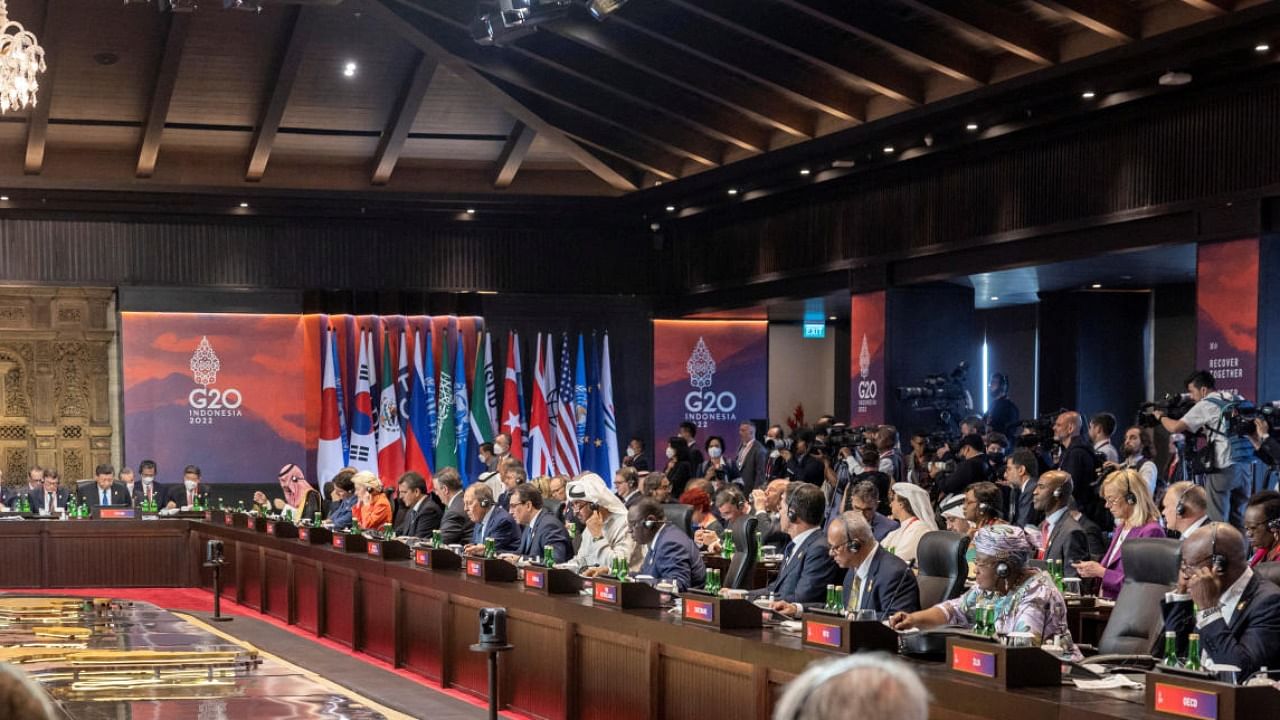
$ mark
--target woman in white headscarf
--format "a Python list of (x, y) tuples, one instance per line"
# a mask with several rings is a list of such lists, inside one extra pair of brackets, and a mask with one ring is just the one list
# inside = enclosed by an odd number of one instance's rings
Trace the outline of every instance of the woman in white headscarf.
[(610, 572), (617, 558), (625, 558), (631, 572), (638, 570), (642, 559), (627, 523), (627, 507), (606, 485), (599, 475), (589, 472), (580, 475), (569, 482), (566, 489), (567, 500), (572, 506), (573, 511), (585, 525), (578, 551), (568, 564), (578, 571), (591, 576)]
[(904, 561), (910, 564), (916, 560), (919, 541), (924, 534), (937, 530), (932, 508), (927, 492), (919, 486), (909, 483), (896, 483), (891, 486), (890, 507), (892, 517), (899, 522), (899, 528), (889, 533), (880, 544)]

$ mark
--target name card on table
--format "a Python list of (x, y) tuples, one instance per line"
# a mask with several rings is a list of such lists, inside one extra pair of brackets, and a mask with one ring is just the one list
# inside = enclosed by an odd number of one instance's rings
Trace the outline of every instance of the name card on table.
[(233, 526), (235, 523), (235, 515), (232, 513), (225, 513), (223, 517), (223, 521), (226, 526)]
[(485, 558), (467, 557), (465, 561), (465, 573), (467, 577), (488, 582), (516, 582), (518, 573), (516, 566), (504, 560), (493, 558)]
[(1061, 685), (1061, 659), (1036, 647), (1007, 647), (984, 639), (959, 636), (947, 637), (947, 652), (946, 665), (951, 671), (961, 673), (970, 678), (975, 678), (1002, 689), (1025, 687), (1055, 687)]
[(297, 538), (299, 534), (299, 527), (290, 522), (267, 520), (265, 532), (269, 535), (280, 538)]
[(204, 516), (205, 521), (213, 523), (218, 523), (222, 522), (225, 515), (225, 512), (219, 510), (205, 509)]
[(367, 554), (371, 557), (387, 560), (407, 560), (410, 556), (409, 546), (401, 542), (393, 540), (376, 540), (372, 539), (367, 541)]
[(737, 629), (758, 628), (762, 626), (762, 610), (746, 599), (730, 599), (690, 590), (681, 597), (681, 613), (683, 621), (724, 629)]
[(332, 536), (332, 548), (350, 553), (356, 553), (365, 554), (367, 550), (367, 543), (366, 539), (363, 535), (342, 533), (334, 533)]
[(802, 623), (801, 638), (803, 646), (819, 649), (848, 653), (860, 650), (879, 650), (894, 653), (898, 651), (899, 642), (898, 633), (876, 620), (857, 621), (846, 618), (842, 613), (828, 613), (821, 610), (806, 610)]
[(545, 594), (567, 594), (576, 593), (582, 588), (582, 579), (574, 572), (567, 569), (548, 568), (530, 565), (524, 569), (523, 583), (526, 588)]
[(1251, 720), (1255, 718), (1280, 718), (1280, 693), (1269, 686), (1246, 687), (1223, 683), (1204, 677), (1196, 677), (1158, 668), (1146, 676), (1146, 706), (1158, 715), (1203, 720)]
[(300, 526), (298, 529), (298, 540), (310, 544), (331, 544), (333, 533), (330, 529), (322, 527), (314, 527)]
[(245, 528), (265, 533), (266, 529), (266, 517), (245, 514)]
[(414, 564), (419, 568), (436, 571), (455, 571), (461, 567), (461, 559), (457, 554), (447, 549), (425, 548), (419, 548), (414, 551)]
[(95, 511), (98, 519), (136, 519), (137, 515), (136, 510), (131, 507), (102, 507)]
[(624, 609), (647, 608), (662, 608), (661, 597), (662, 593), (646, 583), (630, 581), (622, 583), (615, 578), (596, 577), (593, 581), (592, 599), (596, 606)]

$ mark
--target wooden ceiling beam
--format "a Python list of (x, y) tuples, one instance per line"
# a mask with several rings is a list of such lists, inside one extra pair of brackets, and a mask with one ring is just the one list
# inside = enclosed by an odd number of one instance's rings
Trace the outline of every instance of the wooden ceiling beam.
[(292, 16), (286, 32), (285, 48), (276, 67), (272, 88), (264, 106), (251, 143), (251, 151), (245, 180), (258, 181), (263, 177), (286, 106), (301, 66), (307, 44), (316, 24), (316, 12), (313, 6), (299, 6), (292, 9)]
[(579, 142), (569, 133), (563, 131), (549, 119), (543, 117), (522, 102), (498, 83), (469, 65), (465, 60), (450, 53), (421, 27), (424, 14), (392, 0), (371, 0), (365, 4), (369, 14), (385, 24), (397, 34), (464, 80), (489, 93), (507, 113), (528, 125), (556, 145), (586, 169), (618, 191), (631, 191), (637, 189), (638, 172), (611, 157), (603, 157)]
[(896, 0), (901, 4), (916, 10), (942, 23), (957, 27), (1006, 51), (1040, 65), (1049, 66), (1057, 62), (1059, 55), (1056, 38), (1033, 20), (1003, 7), (989, 3), (985, 0)]
[(751, 63), (771, 68), (779, 67), (777, 61), (760, 55), (758, 49), (745, 47), (708, 28), (703, 30), (689, 16), (701, 17), (720, 27), (739, 33), (779, 52), (797, 57), (850, 85), (858, 86), (912, 106), (924, 104), (924, 80), (907, 67), (847, 42), (825, 42), (813, 32), (793, 23), (778, 22), (768, 16), (769, 4), (740, 0), (666, 0), (670, 4), (687, 11), (690, 15), (681, 15), (649, 6), (629, 4), (615, 15), (632, 19), (644, 13), (653, 18), (652, 28), (683, 43), (704, 47), (721, 57), (734, 57), (738, 63)]
[(1139, 16), (1126, 5), (1116, 0), (1030, 0), (1035, 4), (1066, 18), (1094, 32), (1116, 40), (1128, 42), (1139, 39), (1141, 35), (1141, 24)]
[(380, 138), (373, 165), (372, 184), (383, 185), (388, 183), (400, 156), (408, 136), (437, 69), (437, 60), (419, 52), (418, 58), (402, 89), (396, 105)]
[(747, 81), (735, 74), (726, 74), (714, 62), (710, 64), (699, 56), (679, 50), (656, 46), (643, 41), (643, 37), (615, 16), (607, 23), (612, 29), (593, 23), (562, 23), (550, 27), (552, 32), (637, 69), (650, 73), (658, 79), (723, 104), (751, 119), (794, 137), (806, 138), (814, 136), (813, 118), (793, 100), (794, 96), (769, 90)]
[(148, 112), (143, 124), (135, 176), (141, 178), (150, 178), (155, 170), (168, 111), (174, 90), (189, 29), (191, 15), (187, 13), (169, 13), (169, 22), (164, 49), (160, 59), (150, 100)]
[(536, 131), (517, 120), (512, 130), (495, 165), (493, 185), (495, 189), (505, 189), (510, 187), (526, 156), (536, 135)]
[(967, 51), (950, 37), (926, 27), (912, 27), (895, 19), (880, 9), (869, 9), (864, 5), (843, 0), (780, 0), (782, 5), (849, 34), (926, 65), (935, 71), (959, 80), (981, 84), (986, 84), (990, 76), (990, 64), (973, 52)]
[(27, 129), (27, 138), (24, 162), (24, 173), (28, 175), (39, 175), (43, 169), (47, 142), (48, 124), (56, 71), (59, 59), (59, 24), (54, 22), (56, 8), (61, 0), (46, 0), (45, 10), (38, 37), (46, 53), (47, 70), (38, 78), (39, 86), (35, 105), (28, 110)]
[(1233, 11), (1237, 0), (1181, 0), (1186, 4), (1204, 12), (1215, 15), (1221, 15)]

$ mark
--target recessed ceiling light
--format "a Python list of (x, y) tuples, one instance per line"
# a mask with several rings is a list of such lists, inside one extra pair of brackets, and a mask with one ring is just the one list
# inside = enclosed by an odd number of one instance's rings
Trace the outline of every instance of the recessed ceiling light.
[(467, 208), (465, 212), (469, 215), (474, 215), (476, 211), (474, 208)]
[(727, 190), (727, 194), (731, 196), (734, 196), (738, 194), (738, 190), (735, 188), (731, 188)]
[(1095, 283), (1091, 285), (1092, 290), (1093, 289), (1099, 289), (1103, 286), (1099, 283)]
[(1084, 99), (1093, 99), (1096, 95), (1095, 91), (1089, 90), (1083, 92), (1081, 96)]
[(828, 317), (828, 320), (833, 321), (837, 320), (837, 316), (836, 316), (833, 315)]
[(977, 131), (979, 128), (979, 124), (971, 122), (966, 125), (966, 130), (971, 131)]
[(1254, 47), (1255, 52), (1261, 53), (1265, 53), (1270, 51), (1270, 45), (1264, 42), (1263, 43), (1259, 43)]
[(890, 154), (894, 152), (894, 147), (891, 145), (887, 145), (883, 148), (883, 152), (886, 154)]
[(799, 170), (799, 174), (802, 176), (809, 176), (811, 173), (810, 169), (806, 168), (803, 168)]
[(1180, 71), (1169, 71), (1162, 75), (1158, 79), (1158, 84), (1162, 86), (1179, 86), (1189, 84), (1193, 79), (1192, 74)]
[(249, 203), (245, 202), (240, 202), (239, 205), (240, 208), (247, 208), (249, 207)]
[(991, 296), (990, 297), (990, 301), (998, 301), (1000, 297), (993, 295)]
[(675, 207), (674, 205), (667, 205), (666, 208), (665, 208), (667, 212), (674, 212), (676, 208)]
[(349, 77), (353, 77), (356, 73), (358, 65), (353, 61), (349, 61), (345, 63), (342, 71), (344, 76)]
[(5, 195), (0, 195), (0, 201), (4, 201), (5, 202), (9, 201), (9, 196)]

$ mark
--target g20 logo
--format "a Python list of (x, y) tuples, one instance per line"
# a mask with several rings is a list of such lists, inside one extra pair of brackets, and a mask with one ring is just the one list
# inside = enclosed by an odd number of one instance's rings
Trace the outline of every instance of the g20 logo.
[(862, 400), (872, 400), (876, 398), (878, 394), (878, 387), (875, 380), (862, 380), (857, 383), (858, 398)]
[(695, 413), (731, 413), (736, 409), (737, 399), (735, 394), (728, 391), (717, 393), (710, 390), (704, 391), (691, 391), (685, 397), (685, 407), (688, 412)]
[(214, 388), (195, 388), (190, 392), (188, 398), (189, 404), (193, 409), (228, 410), (238, 409), (243, 401), (242, 395), (239, 390), (232, 388), (221, 390)]

